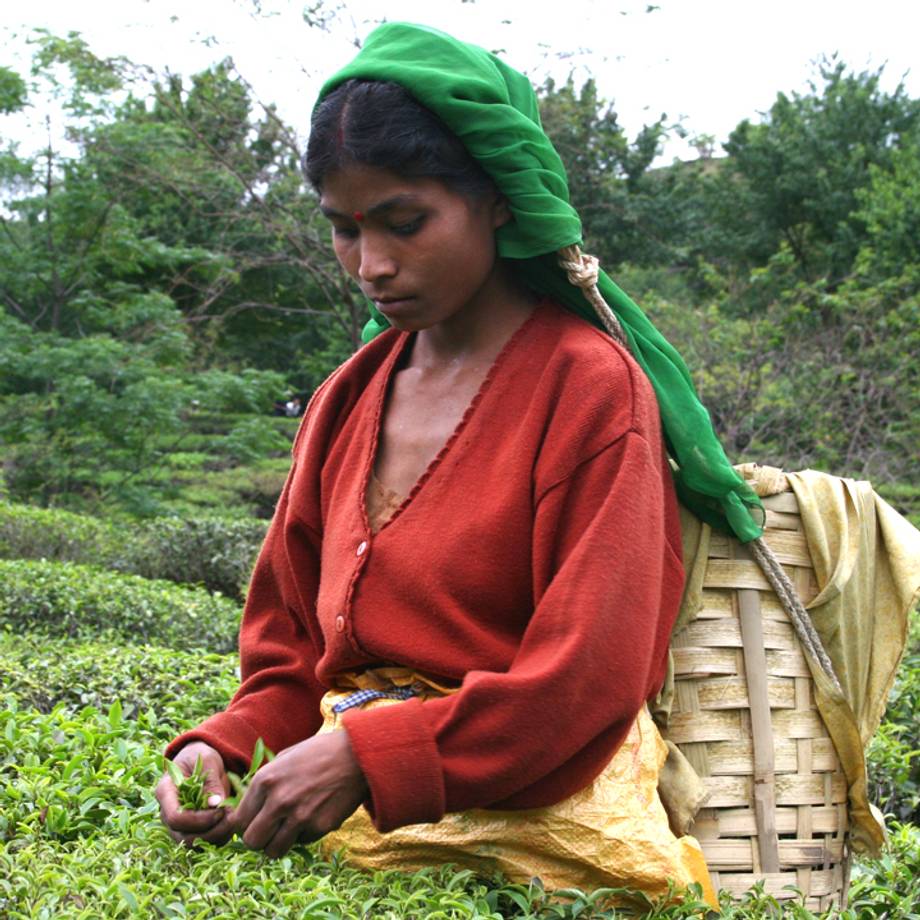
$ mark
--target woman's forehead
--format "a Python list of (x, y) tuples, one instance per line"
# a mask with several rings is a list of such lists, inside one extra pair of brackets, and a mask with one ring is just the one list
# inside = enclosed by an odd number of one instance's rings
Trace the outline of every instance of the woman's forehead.
[(356, 164), (343, 167), (326, 176), (323, 183), (320, 204), (324, 214), (339, 214), (350, 215), (357, 211), (370, 216), (382, 211), (436, 203), (446, 196), (452, 198), (457, 196), (439, 179), (403, 177), (390, 170)]

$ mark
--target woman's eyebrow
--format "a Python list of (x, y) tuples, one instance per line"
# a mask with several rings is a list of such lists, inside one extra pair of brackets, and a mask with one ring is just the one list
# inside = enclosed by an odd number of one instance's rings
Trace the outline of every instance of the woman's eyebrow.
[[(418, 202), (420, 196), (410, 193), (403, 193), (389, 198), (370, 207), (365, 213), (369, 216), (375, 216), (401, 206), (414, 204)], [(328, 218), (335, 217), (345, 219), (353, 219), (353, 214), (345, 214), (329, 207), (320, 202), (320, 211)]]

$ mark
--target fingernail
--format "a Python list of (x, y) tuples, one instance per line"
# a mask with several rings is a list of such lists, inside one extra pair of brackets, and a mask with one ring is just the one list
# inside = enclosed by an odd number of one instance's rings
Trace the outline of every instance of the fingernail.
[(217, 794), (211, 794), (208, 799), (208, 803), (209, 807), (215, 807), (219, 805), (222, 800), (221, 796)]

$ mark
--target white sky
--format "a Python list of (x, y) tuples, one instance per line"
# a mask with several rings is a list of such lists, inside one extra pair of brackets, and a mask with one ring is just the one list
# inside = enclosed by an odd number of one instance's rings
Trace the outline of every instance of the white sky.
[[(229, 54), (263, 102), (275, 102), (286, 121), (305, 132), (313, 98), (323, 77), (352, 57), (355, 37), (364, 37), (381, 17), (427, 23), (493, 50), (501, 50), (505, 59), (540, 83), (548, 73), (562, 80), (572, 68), (579, 82), (593, 73), (605, 98), (614, 101), (620, 118), (630, 135), (665, 111), (670, 121), (681, 119), (690, 134), (713, 134), (721, 142), (741, 119), (768, 109), (778, 91), (803, 90), (815, 72), (814, 61), (837, 52), (852, 69), (874, 69), (886, 62), (886, 87), (890, 89), (903, 77), (911, 96), (920, 96), (920, 73), (911, 73), (920, 34), (920, 1), (911, 0), (657, 0), (658, 9), (646, 14), (646, 3), (635, 0), (385, 0), (326, 0), (326, 7), (338, 10), (326, 31), (306, 26), (301, 12), (308, 3), (264, 0), (32, 0), (28, 3), (0, 0), (1, 62), (25, 72), (28, 64), (23, 38), (33, 28), (44, 27), (56, 33), (79, 30), (98, 56), (122, 55), (158, 69), (190, 74)], [(18, 121), (0, 117), (0, 132), (30, 140)], [(676, 140), (666, 149), (666, 158), (693, 155)]]

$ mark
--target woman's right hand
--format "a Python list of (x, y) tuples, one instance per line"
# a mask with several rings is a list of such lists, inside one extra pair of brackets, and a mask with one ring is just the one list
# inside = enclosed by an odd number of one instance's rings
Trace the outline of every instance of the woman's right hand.
[(217, 806), (229, 795), (229, 783), (222, 758), (218, 751), (204, 742), (195, 741), (184, 746), (172, 759), (186, 777), (194, 771), (199, 756), (204, 774), (204, 786), (209, 804), (215, 806), (202, 810), (187, 810), (180, 807), (177, 787), (167, 771), (157, 785), (155, 793), (160, 806), (160, 815), (170, 834), (176, 841), (189, 845), (200, 839), (217, 845), (225, 844), (236, 830), (228, 818), (229, 809)]

